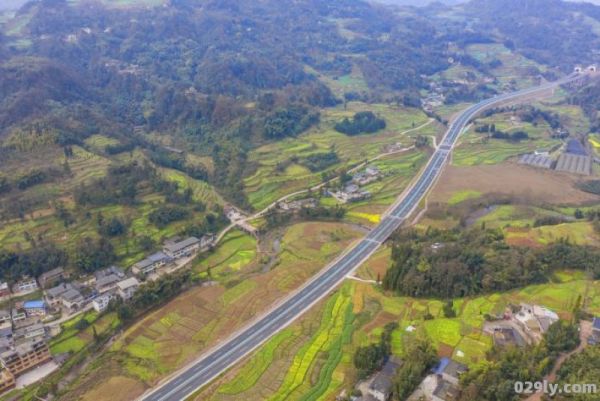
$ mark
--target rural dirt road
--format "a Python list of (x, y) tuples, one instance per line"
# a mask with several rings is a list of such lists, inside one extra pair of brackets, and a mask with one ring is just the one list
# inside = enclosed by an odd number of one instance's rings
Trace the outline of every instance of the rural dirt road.
[[(549, 383), (553, 383), (556, 381), (558, 372), (563, 363), (571, 356), (580, 352), (588, 345), (587, 342), (592, 333), (592, 323), (588, 321), (580, 321), (580, 345), (576, 349), (572, 351), (567, 353), (563, 353), (558, 357), (552, 370), (549, 374), (545, 376), (543, 380), (547, 381)], [(544, 394), (542, 393), (536, 393), (525, 399), (525, 401), (541, 401)]]

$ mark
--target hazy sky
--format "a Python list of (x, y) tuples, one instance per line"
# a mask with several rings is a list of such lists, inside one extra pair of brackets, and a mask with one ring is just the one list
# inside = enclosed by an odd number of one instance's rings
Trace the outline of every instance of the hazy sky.
[(17, 9), (28, 1), (29, 0), (0, 0), (0, 10), (6, 10)]

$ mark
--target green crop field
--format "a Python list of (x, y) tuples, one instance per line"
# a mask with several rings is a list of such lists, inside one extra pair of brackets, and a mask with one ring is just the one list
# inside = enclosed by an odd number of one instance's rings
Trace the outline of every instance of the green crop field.
[[(56, 355), (68, 352), (78, 352), (95, 339), (93, 333), (95, 329), (99, 335), (108, 330), (113, 329), (118, 326), (119, 320), (116, 313), (110, 313), (99, 316), (97, 312), (92, 311), (71, 319), (61, 325), (62, 332), (57, 336), (51, 339), (49, 344), (52, 354)], [(81, 320), (85, 320), (87, 324), (85, 328), (78, 328), (77, 325)]]
[(93, 151), (97, 153), (101, 153), (105, 151), (105, 146), (112, 146), (120, 144), (120, 143), (117, 139), (98, 134), (89, 137), (84, 141), (86, 145), (90, 147)]
[(196, 264), (196, 268), (201, 271), (211, 269), (212, 274), (217, 275), (231, 271), (238, 271), (242, 268), (248, 265), (256, 258), (256, 238), (237, 230), (229, 232), (223, 239), (218, 247), (204, 259)]
[(558, 143), (556, 140), (523, 141), (519, 143), (514, 143), (501, 140), (490, 139), (487, 143), (464, 143), (455, 149), (452, 158), (452, 164), (458, 166), (469, 166), (485, 164), (498, 164), (512, 157), (532, 152), (537, 149), (543, 148), (544, 149), (552, 147)]
[(460, 203), (467, 200), (479, 198), (482, 194), (481, 192), (473, 190), (462, 190), (464, 191), (455, 192), (448, 200), (448, 204), (453, 205)]
[[(557, 312), (562, 318), (569, 318), (578, 294), (587, 293), (589, 297), (586, 305), (591, 313), (600, 313), (600, 282), (587, 281), (584, 275), (576, 271), (565, 271), (556, 273), (556, 282), (530, 286), (519, 290), (454, 300), (454, 308), (457, 313), (456, 318), (444, 318), (442, 311), (443, 301), (432, 299), (418, 299), (403, 297), (395, 297), (385, 294), (368, 284), (353, 282), (346, 282), (340, 291), (330, 298), (322, 309), (309, 315), (274, 337), (265, 344), (232, 375), (222, 381), (217, 391), (213, 391), (209, 394), (200, 392), (195, 399), (216, 401), (261, 400), (277, 401), (284, 400), (328, 400), (343, 389), (349, 390), (354, 383), (352, 356), (356, 347), (377, 341), (385, 324), (394, 321), (399, 322), (399, 328), (392, 333), (392, 351), (401, 358), (403, 351), (403, 343), (408, 336), (428, 337), (436, 347), (441, 355), (449, 356), (470, 366), (486, 364), (486, 354), (492, 347), (492, 338), (483, 332), (484, 315), (501, 313), (507, 305), (523, 302), (543, 305)], [(417, 329), (413, 334), (405, 330), (410, 324)], [(434, 317), (430, 320), (423, 320), (425, 313), (429, 313)], [(367, 319), (352, 319), (366, 313)], [(305, 333), (312, 327), (311, 336)]]
[[(352, 337), (354, 316), (352, 312), (352, 287), (345, 286), (327, 301), (321, 311), (312, 315), (310, 335), (302, 334), (303, 329), (296, 326), (283, 331), (271, 339), (251, 358), (240, 369), (235, 376), (219, 387), (218, 391), (213, 395), (212, 400), (227, 400), (262, 399), (272, 401), (294, 400), (303, 401), (317, 401), (340, 384), (334, 374), (337, 366), (342, 362), (344, 346), (350, 343)], [(278, 364), (277, 359), (283, 359), (287, 361), (283, 377), (274, 377), (268, 374), (271, 365)], [(291, 356), (286, 353), (299, 338), (303, 341), (300, 347)]]
[(289, 328), (282, 331), (276, 335), (263, 346), (243, 367), (237, 374), (234, 379), (220, 387), (218, 391), (223, 394), (235, 395), (247, 391), (256, 385), (257, 382), (273, 362), (275, 355), (283, 344), (293, 338), (294, 332)]

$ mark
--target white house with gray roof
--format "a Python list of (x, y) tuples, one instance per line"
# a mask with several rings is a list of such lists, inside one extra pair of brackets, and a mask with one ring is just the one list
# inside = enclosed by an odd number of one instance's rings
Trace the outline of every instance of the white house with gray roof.
[(178, 258), (186, 256), (190, 256), (199, 249), (201, 244), (201, 240), (193, 236), (178, 242), (171, 242), (165, 243), (163, 248), (163, 252), (167, 255), (172, 258)]
[(137, 290), (140, 284), (138, 280), (134, 276), (122, 281), (117, 284), (118, 291), (118, 295), (125, 301), (129, 300), (134, 294)]
[(155, 271), (155, 270), (172, 262), (174, 259), (163, 252), (158, 252), (136, 263), (132, 267), (132, 273), (140, 275), (146, 275), (151, 273)]

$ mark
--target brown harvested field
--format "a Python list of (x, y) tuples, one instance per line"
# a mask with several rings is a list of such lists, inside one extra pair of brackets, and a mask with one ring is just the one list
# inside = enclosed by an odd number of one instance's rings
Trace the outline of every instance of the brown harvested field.
[(471, 190), (478, 191), (484, 194), (489, 193), (495, 193), (515, 196), (534, 201), (556, 204), (579, 204), (598, 200), (597, 196), (577, 190), (574, 185), (578, 180), (577, 176), (523, 166), (510, 162), (494, 165), (464, 166), (448, 166), (434, 189), (430, 200), (434, 202), (446, 202), (453, 193), (465, 190)]
[(389, 312), (381, 311), (376, 315), (374, 319), (373, 319), (363, 327), (360, 329), (365, 332), (369, 333), (375, 329), (375, 328), (382, 327), (391, 322), (397, 322), (397, 316)]
[(116, 376), (108, 378), (108, 380), (101, 383), (92, 391), (86, 394), (82, 399), (84, 401), (96, 401), (102, 399), (110, 400), (117, 399), (124, 399), (133, 400), (144, 390), (144, 386), (137, 381), (127, 377), (121, 376)]
[(451, 346), (440, 342), (439, 346), (438, 351), (437, 353), (439, 357), (446, 358), (451, 358), (453, 354), (455, 348)]
[(386, 246), (381, 248), (364, 263), (360, 266), (355, 275), (361, 279), (370, 280), (376, 280), (378, 276), (382, 280), (386, 272), (390, 265), (391, 252), (391, 248)]

